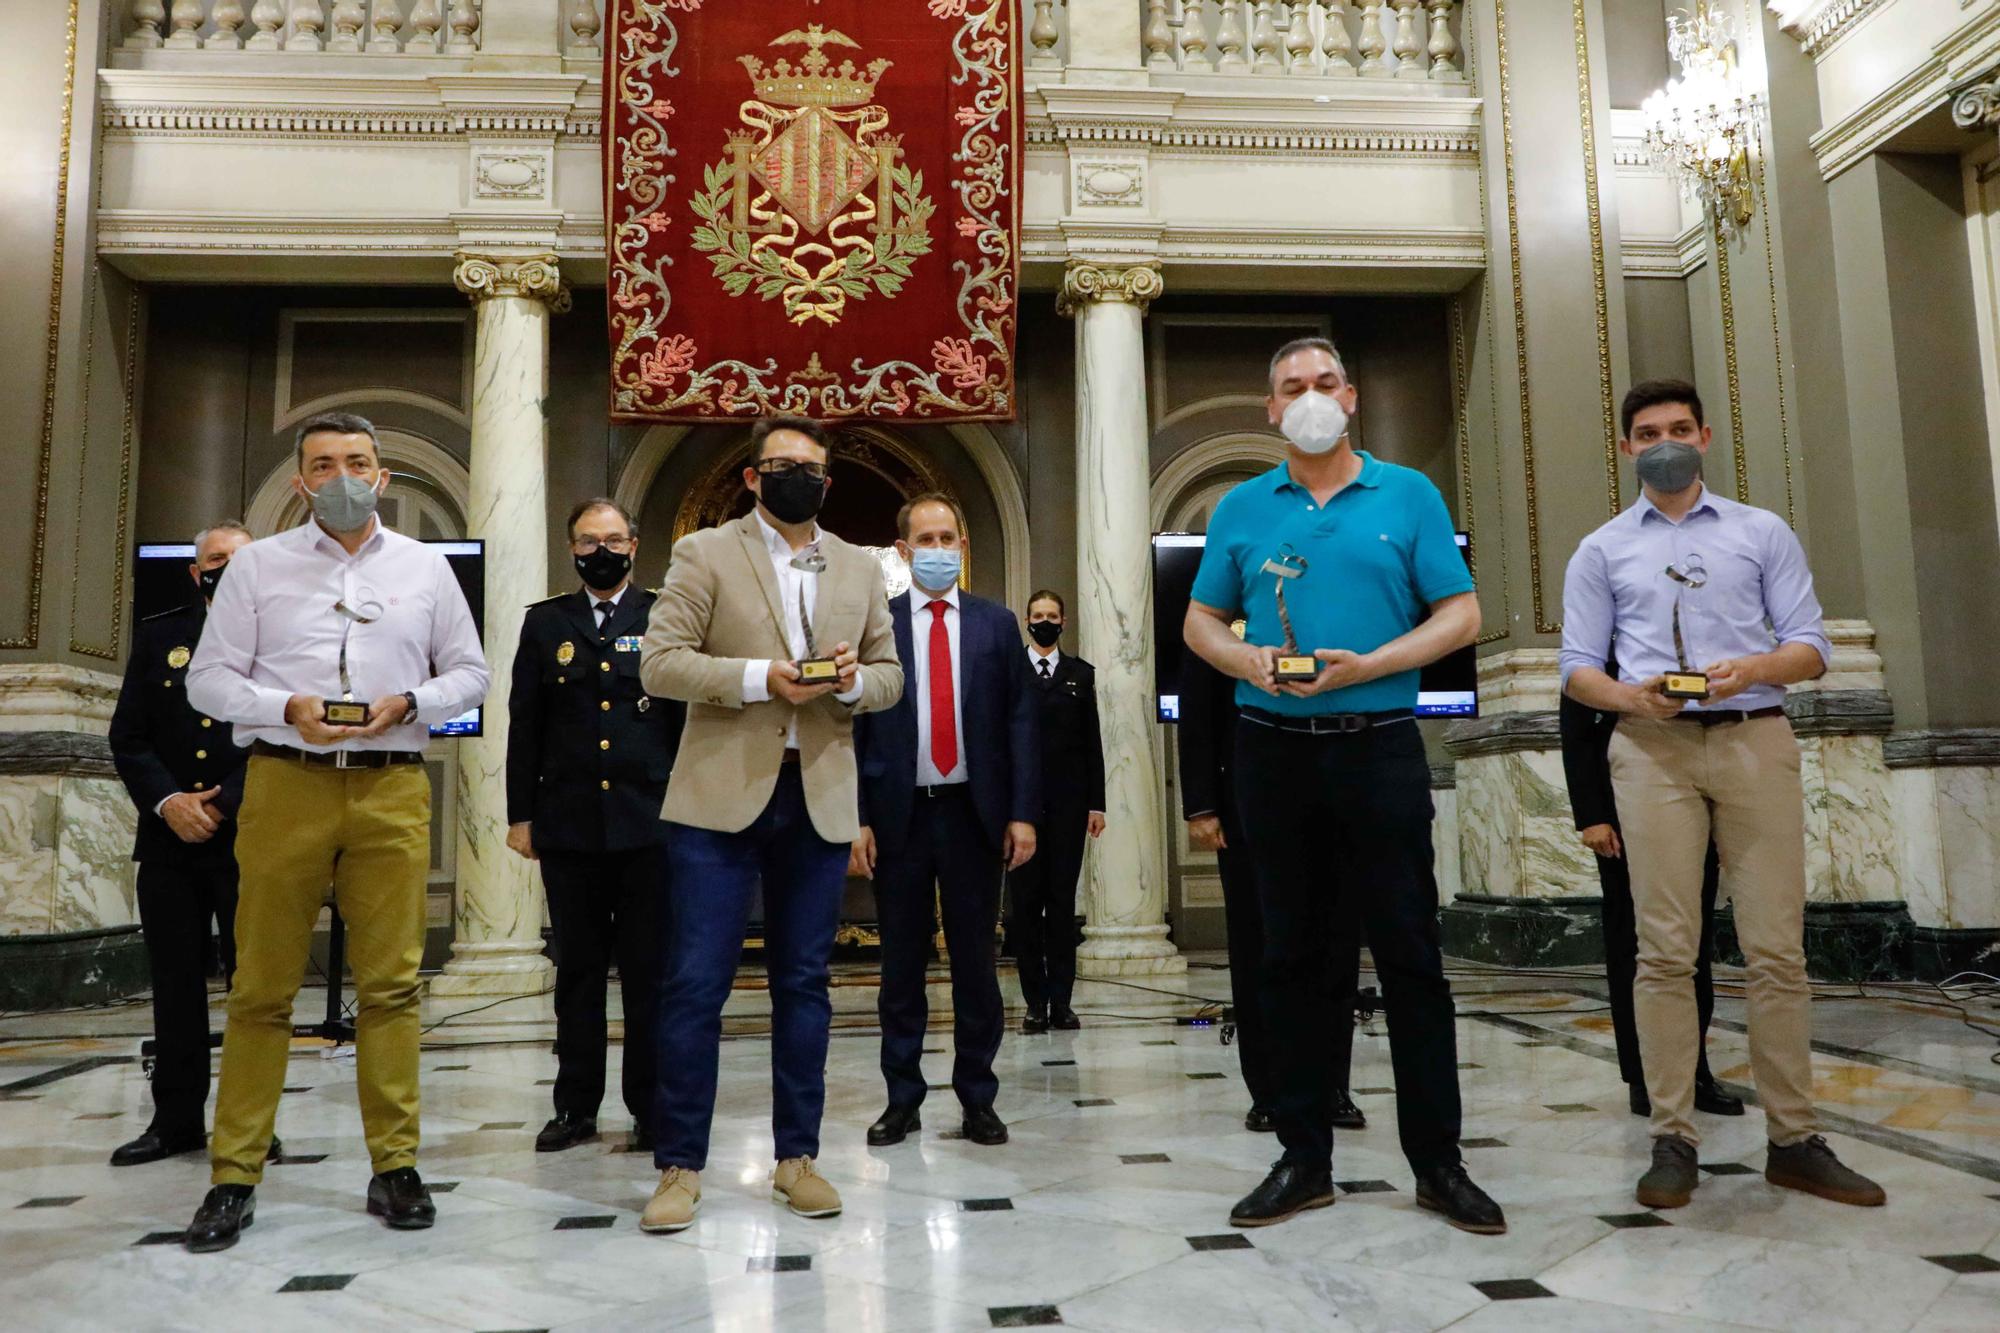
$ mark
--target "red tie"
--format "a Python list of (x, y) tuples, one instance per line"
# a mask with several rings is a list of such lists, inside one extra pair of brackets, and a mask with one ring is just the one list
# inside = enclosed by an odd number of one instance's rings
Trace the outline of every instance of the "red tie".
[(928, 606), (934, 617), (929, 639), (929, 678), (932, 760), (940, 777), (948, 776), (956, 768), (958, 760), (951, 653), (945, 618), (947, 602), (933, 599)]

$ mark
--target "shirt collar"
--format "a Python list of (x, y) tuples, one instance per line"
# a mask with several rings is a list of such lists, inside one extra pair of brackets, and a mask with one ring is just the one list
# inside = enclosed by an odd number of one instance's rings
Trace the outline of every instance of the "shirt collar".
[(630, 585), (628, 581), (626, 585), (620, 587), (618, 591), (608, 596), (604, 596), (591, 589), (586, 589), (593, 613), (598, 605), (609, 605), (615, 608), (619, 604)]
[(1062, 653), (1060, 648), (1052, 649), (1045, 658), (1034, 645), (1030, 644), (1027, 648), (1032, 668), (1039, 674), (1040, 668), (1039, 664), (1044, 661), (1048, 663), (1050, 672), (1057, 670), (1062, 659)]
[[(1358, 450), (1354, 453), (1361, 463), (1361, 469), (1350, 484), (1374, 489), (1379, 487), (1382, 475), (1387, 465), (1367, 452)], [(1288, 488), (1304, 490), (1292, 479), (1288, 461), (1279, 463), (1267, 476), (1272, 491), (1277, 492)]]
[[(1684, 523), (1698, 513), (1705, 512), (1719, 517), (1721, 512), (1718, 498), (1703, 480), (1701, 494), (1680, 521)], [(1662, 521), (1673, 522), (1651, 501), (1642, 488), (1632, 510), (1638, 523), (1643, 524), (1656, 516)]]
[(319, 524), (315, 518), (308, 517), (306, 523), (312, 531), (315, 544), (343, 558), (357, 558), (384, 543), (386, 529), (378, 514), (370, 515), (371, 528), (369, 533), (351, 557), (336, 537)]
[(913, 583), (909, 591), (913, 610), (923, 610), (932, 601), (941, 600), (954, 610), (959, 609), (959, 589), (955, 585), (940, 596), (934, 596), (920, 588)]
[(768, 551), (773, 555), (789, 559), (814, 552), (823, 536), (815, 521), (811, 541), (801, 550), (795, 552), (787, 538), (765, 519), (762, 512), (753, 506), (752, 513), (755, 518)]

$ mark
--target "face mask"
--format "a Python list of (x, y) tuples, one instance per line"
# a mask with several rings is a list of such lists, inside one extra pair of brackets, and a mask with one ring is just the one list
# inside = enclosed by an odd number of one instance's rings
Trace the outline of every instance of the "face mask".
[(212, 601), (226, 568), (226, 564), (199, 571), (198, 577), (202, 596), (205, 601)]
[(607, 592), (619, 586), (629, 574), (631, 567), (630, 554), (619, 554), (602, 545), (588, 555), (573, 557), (576, 570), (586, 586), (596, 591)]
[(1642, 483), (1661, 494), (1676, 494), (1689, 488), (1702, 475), (1702, 454), (1693, 444), (1675, 440), (1668, 440), (1655, 445), (1638, 455), (1636, 462), (1637, 475)]
[(826, 489), (826, 481), (811, 478), (798, 468), (782, 476), (759, 474), (760, 498), (765, 508), (782, 523), (797, 524), (812, 520), (821, 509)]
[(913, 580), (920, 589), (933, 592), (947, 591), (958, 583), (962, 562), (961, 552), (957, 549), (933, 548), (920, 548), (913, 551), (910, 562)]
[(339, 534), (353, 533), (365, 527), (376, 510), (379, 493), (375, 486), (351, 474), (343, 474), (324, 483), (318, 491), (307, 491), (315, 517), (329, 531)]
[(1281, 418), (1280, 429), (1287, 439), (1302, 452), (1312, 455), (1320, 455), (1332, 450), (1346, 434), (1349, 421), (1348, 413), (1332, 395), (1316, 391), (1310, 391), (1301, 395), (1286, 408)]
[(1046, 649), (1055, 647), (1061, 636), (1063, 627), (1060, 621), (1040, 621), (1030, 623), (1027, 627), (1030, 636), (1036, 645)]

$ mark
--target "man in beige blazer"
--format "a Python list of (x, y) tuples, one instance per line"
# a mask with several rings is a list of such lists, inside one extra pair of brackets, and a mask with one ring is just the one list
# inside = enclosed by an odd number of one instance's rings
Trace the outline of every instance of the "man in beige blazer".
[(830, 1019), (829, 962), (858, 815), (853, 716), (896, 704), (904, 684), (880, 565), (867, 553), (820, 529), (815, 521), (828, 487), (827, 432), (809, 419), (780, 416), (758, 421), (743, 482), (758, 499), (750, 515), (679, 540), (640, 649), (640, 674), (646, 693), (687, 702), (687, 720), (663, 807), (671, 861), (653, 1125), (660, 1181), (640, 1223), (647, 1232), (677, 1232), (691, 1224), (699, 1206), (716, 1090), (721, 1013), (733, 983), (753, 897), (761, 886), (772, 1019), (774, 1198), (805, 1217), (833, 1216), (842, 1206), (835, 1188), (816, 1173)]

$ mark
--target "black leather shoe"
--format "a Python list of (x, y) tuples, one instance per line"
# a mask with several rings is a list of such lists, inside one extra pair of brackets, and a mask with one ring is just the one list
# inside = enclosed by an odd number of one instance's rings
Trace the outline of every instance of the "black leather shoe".
[(966, 1109), (962, 1123), (963, 1136), (969, 1141), (984, 1146), (996, 1146), (1007, 1143), (1009, 1135), (1006, 1125), (990, 1106)]
[(1240, 1227), (1260, 1227), (1281, 1223), (1306, 1210), (1332, 1206), (1336, 1198), (1329, 1167), (1306, 1168), (1282, 1158), (1258, 1187), (1236, 1204), (1230, 1215), (1230, 1224)]
[(1507, 1227), (1502, 1209), (1471, 1180), (1462, 1165), (1432, 1168), (1418, 1174), (1416, 1200), (1419, 1206), (1442, 1214), (1453, 1227), (1473, 1234), (1486, 1235), (1505, 1234)]
[(367, 1193), (367, 1211), (372, 1215), (382, 1216), (391, 1229), (423, 1229), (431, 1227), (436, 1219), (436, 1210), (428, 1190), (414, 1167), (405, 1167), (377, 1175), (371, 1179)]
[(1253, 1106), (1244, 1119), (1244, 1129), (1254, 1133), (1274, 1133), (1276, 1129), (1275, 1118), (1269, 1110), (1261, 1107)]
[(226, 1249), (236, 1244), (241, 1231), (253, 1223), (255, 1207), (253, 1185), (224, 1184), (211, 1187), (182, 1238), (184, 1246), (189, 1252), (204, 1253)]
[(1039, 1035), (1045, 1033), (1049, 1030), (1049, 1024), (1047, 1016), (1042, 1012), (1032, 1009), (1023, 1017), (1022, 1028), (1023, 1035)]
[(1628, 1085), (1628, 1102), (1631, 1113), (1636, 1116), (1650, 1118), (1652, 1111), (1650, 1099), (1645, 1087), (1640, 1084)]
[(1069, 1005), (1052, 1006), (1050, 1017), (1050, 1027), (1055, 1030), (1072, 1031), (1080, 1030), (1081, 1026), (1079, 1017)]
[(1334, 1128), (1354, 1131), (1363, 1130), (1367, 1127), (1365, 1116), (1346, 1091), (1337, 1090), (1332, 1094), (1331, 1123)]
[(1704, 1080), (1697, 1079), (1694, 1102), (1697, 1110), (1705, 1113), (1722, 1116), (1741, 1116), (1746, 1112), (1743, 1100), (1725, 1092), (1712, 1076)]
[(206, 1137), (201, 1131), (163, 1134), (150, 1128), (139, 1136), (115, 1149), (110, 1159), (110, 1166), (122, 1167), (146, 1164), (183, 1154), (199, 1151), (206, 1146)]
[(899, 1106), (891, 1104), (867, 1130), (867, 1142), (872, 1147), (890, 1146), (902, 1142), (911, 1133), (921, 1129), (919, 1108), (915, 1106)]
[(546, 1123), (537, 1136), (534, 1149), (539, 1153), (557, 1152), (595, 1139), (597, 1135), (596, 1120), (560, 1113)]

